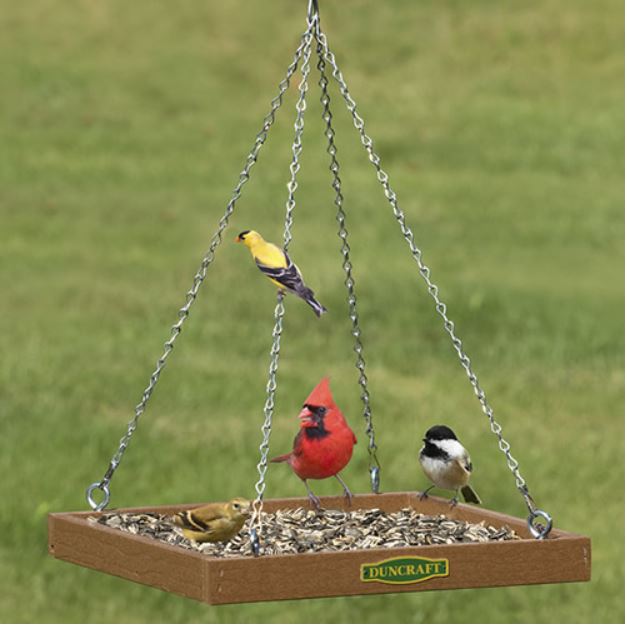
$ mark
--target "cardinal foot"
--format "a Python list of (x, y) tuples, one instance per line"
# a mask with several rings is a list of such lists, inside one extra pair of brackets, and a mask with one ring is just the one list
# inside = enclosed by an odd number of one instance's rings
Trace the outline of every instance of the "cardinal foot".
[(321, 503), (320, 499), (315, 495), (312, 493), (309, 494), (309, 499), (314, 508), (319, 511), (323, 509)]
[(347, 507), (351, 507), (352, 503), (352, 494), (349, 490), (345, 490), (344, 492), (344, 496), (346, 501)]

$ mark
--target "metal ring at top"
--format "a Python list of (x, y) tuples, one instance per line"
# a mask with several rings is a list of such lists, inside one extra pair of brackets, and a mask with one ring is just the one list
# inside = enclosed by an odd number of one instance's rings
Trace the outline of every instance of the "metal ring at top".
[(314, 18), (319, 17), (319, 11), (318, 0), (309, 0), (308, 7), (308, 20), (310, 24), (314, 19)]
[[(86, 498), (93, 511), (101, 511), (109, 504), (110, 496), (110, 489), (108, 483), (94, 482), (86, 489)], [(93, 496), (93, 492), (97, 489), (102, 491), (104, 496), (100, 502), (96, 501)]]
[[(528, 521), (528, 527), (530, 532), (535, 539), (539, 539), (541, 540), (546, 538), (552, 529), (553, 523), (552, 517), (546, 512), (542, 510), (534, 510), (529, 514)], [(534, 525), (534, 521), (538, 518), (542, 518), (545, 522), (544, 526), (540, 523)]]

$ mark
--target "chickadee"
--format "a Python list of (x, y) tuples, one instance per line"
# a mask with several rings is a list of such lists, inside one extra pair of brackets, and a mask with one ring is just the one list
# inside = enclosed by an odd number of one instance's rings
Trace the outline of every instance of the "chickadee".
[(442, 425), (437, 425), (430, 428), (423, 439), (424, 444), (420, 451), (419, 460), (424, 473), (433, 484), (418, 496), (422, 499), (426, 498), (429, 491), (435, 487), (455, 491), (455, 495), (451, 501), (451, 506), (456, 506), (460, 490), (466, 502), (480, 504), (481, 500), (468, 483), (473, 467), (468, 452), (458, 440), (455, 434), (449, 427)]

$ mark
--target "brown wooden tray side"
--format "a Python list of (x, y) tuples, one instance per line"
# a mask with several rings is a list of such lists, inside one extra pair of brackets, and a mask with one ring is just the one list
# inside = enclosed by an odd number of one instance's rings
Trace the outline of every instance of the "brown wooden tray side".
[[(208, 602), (215, 604), (258, 601), (422, 591), (444, 589), (488, 587), (582, 581), (590, 579), (589, 541), (585, 538), (562, 538), (548, 541), (523, 540), (516, 542), (450, 545), (331, 553), (308, 554), (296, 556), (273, 556), (254, 560), (242, 558), (224, 559), (210, 564), (212, 574)], [(360, 565), (408, 555), (429, 558), (445, 558), (449, 560), (449, 576), (411, 584), (394, 585), (360, 580)]]
[(75, 517), (70, 514), (50, 514), (49, 519), (49, 551), (54, 557), (80, 565), (201, 601), (206, 600), (209, 587), (209, 573), (206, 563), (201, 554), (171, 546), (145, 538), (114, 530), (102, 525), (92, 524), (83, 517)]
[[(551, 532), (551, 539), (543, 541), (528, 539), (517, 541), (450, 545), (250, 558), (216, 558), (91, 523), (87, 519), (93, 512), (50, 514), (49, 519), (50, 553), (55, 557), (212, 604), (382, 593), (590, 580), (590, 538), (558, 530)], [(356, 495), (352, 509), (377, 507), (391, 512), (409, 506), (427, 514), (443, 514), (472, 522), (485, 522), (499, 527), (506, 524), (517, 531), (521, 537), (530, 538), (525, 520), (472, 506), (460, 505), (451, 510), (446, 500), (437, 498), (418, 500), (415, 493), (399, 493)], [(416, 583), (399, 585), (360, 581), (360, 565), (406, 555), (449, 559), (449, 576)], [(307, 498), (271, 499), (264, 504), (267, 511), (308, 505)], [(118, 511), (168, 514), (198, 505), (187, 505), (128, 508)], [(343, 498), (323, 497), (323, 505), (328, 508), (344, 508)]]

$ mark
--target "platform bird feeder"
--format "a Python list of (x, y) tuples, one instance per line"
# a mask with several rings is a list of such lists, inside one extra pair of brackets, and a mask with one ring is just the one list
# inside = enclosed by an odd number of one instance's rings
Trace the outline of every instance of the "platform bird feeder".
[[(53, 557), (211, 604), (219, 604), (383, 593), (584, 581), (590, 580), (591, 565), (590, 538), (554, 529), (551, 515), (537, 507), (476, 376), (423, 258), (370, 137), (321, 26), (317, 0), (309, 0), (305, 31), (251, 149), (227, 207), (198, 270), (153, 373), (125, 433), (102, 479), (88, 486), (87, 498), (91, 511), (49, 514), (49, 551)], [(372, 494), (355, 496), (349, 509), (341, 498), (322, 497), (322, 508), (397, 512), (406, 508), (431, 516), (447, 516), (457, 521), (509, 528), (518, 538), (506, 541), (440, 543), (335, 551), (318, 548), (288, 555), (270, 555), (264, 538), (263, 512), (312, 507), (307, 498), (264, 499), (266, 474), (284, 315), (284, 293), (279, 290), (275, 309), (269, 374), (253, 513), (246, 530), (252, 554), (226, 557), (210, 555), (100, 524), (95, 520), (109, 505), (111, 480), (118, 467), (205, 278), (246, 183), (264, 145), (294, 74), (300, 69), (294, 140), (292, 144), (283, 247), (287, 253), (291, 238), (308, 90), (313, 57), (317, 71), (336, 213), (358, 377), (365, 420)], [(447, 500), (431, 497), (421, 500), (416, 493), (380, 493), (380, 474), (364, 355), (337, 154), (329, 85), (336, 83), (395, 218), (457, 356), (493, 432), (528, 511), (528, 518), (517, 518), (471, 505), (458, 505), (452, 510)], [(170, 515), (194, 505), (127, 508), (109, 511)]]

